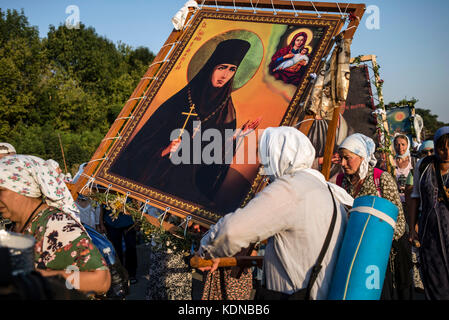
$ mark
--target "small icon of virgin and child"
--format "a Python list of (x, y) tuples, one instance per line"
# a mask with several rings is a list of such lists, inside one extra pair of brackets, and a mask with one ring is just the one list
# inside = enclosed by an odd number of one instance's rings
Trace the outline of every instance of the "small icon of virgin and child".
[(269, 66), (270, 72), (276, 79), (281, 80), (288, 84), (299, 85), (306, 70), (306, 66), (309, 64), (310, 56), (312, 49), (310, 46), (306, 45), (308, 38), (307, 32), (298, 32), (293, 37), (288, 46), (281, 48), (272, 56), (270, 65)]
[[(250, 42), (240, 39), (230, 39), (219, 42), (210, 57), (194, 77), (188, 82), (186, 86), (168, 99), (155, 111), (130, 142), (124, 147), (108, 171), (134, 181), (142, 185), (152, 187), (164, 192), (201, 205), (212, 206), (216, 195), (222, 185), (229, 170), (230, 163), (223, 161), (219, 163), (207, 163), (195, 161), (195, 154), (198, 150), (194, 149), (196, 130), (195, 123), (200, 126), (201, 133), (211, 128), (221, 133), (220, 150), (214, 149), (212, 153), (217, 152), (223, 158), (229, 159), (229, 152), (235, 154), (237, 143), (235, 139), (249, 131), (254, 131), (262, 120), (256, 117), (245, 122), (243, 126), (237, 130), (237, 116), (231, 94), (233, 90), (233, 80), (238, 68), (251, 46)], [(190, 161), (173, 164), (172, 155), (180, 150), (190, 152)], [(173, 139), (173, 131), (183, 128), (177, 139)], [(201, 150), (211, 142), (201, 141)], [(230, 130), (237, 133), (229, 137), (225, 130)], [(195, 129), (188, 133), (190, 127)], [(231, 147), (228, 146), (231, 139)]]

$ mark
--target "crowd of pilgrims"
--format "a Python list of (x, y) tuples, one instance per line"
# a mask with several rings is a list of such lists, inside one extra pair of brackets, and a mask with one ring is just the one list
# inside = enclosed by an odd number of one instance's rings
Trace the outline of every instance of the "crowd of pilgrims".
[[(318, 170), (312, 169), (316, 152), (308, 138), (296, 129), (289, 127), (266, 128), (259, 141), (259, 150), (264, 170), (270, 179), (270, 184), (260, 192), (244, 207), (227, 214), (206, 231), (195, 255), (213, 260), (213, 266), (199, 269), (204, 273), (202, 300), (219, 299), (305, 299), (326, 299), (348, 216), (348, 211), (355, 198), (366, 195), (378, 196), (387, 199), (399, 208), (381, 296), (381, 300), (414, 300), (419, 295), (431, 300), (449, 300), (449, 200), (449, 127), (441, 127), (432, 138), (419, 144), (411, 142), (406, 134), (398, 134), (393, 138), (394, 154), (392, 163), (395, 175), (390, 175), (385, 159), (378, 156), (374, 140), (358, 132), (346, 138), (338, 147), (338, 152), (331, 161), (342, 168), (331, 184)], [(108, 265), (86, 232), (85, 224), (98, 228), (100, 221), (86, 209), (85, 196), (74, 202), (56, 162), (29, 155), (16, 154), (14, 147), (7, 143), (0, 143), (0, 211), (3, 218), (14, 222), (11, 231), (33, 236), (35, 240), (35, 268), (43, 276), (67, 276), (64, 270), (69, 265), (76, 265), (80, 271), (80, 291), (101, 294), (109, 289), (111, 282)], [(236, 277), (235, 268), (217, 268), (221, 257), (234, 256), (253, 243), (258, 244), (253, 254), (264, 255), (264, 268), (244, 268)], [(335, 221), (327, 251), (322, 258), (322, 270), (311, 279), (311, 270), (322, 248), (333, 214)], [(136, 257), (126, 257), (133, 262), (131, 274), (135, 281)], [(124, 227), (129, 231), (132, 222)]]

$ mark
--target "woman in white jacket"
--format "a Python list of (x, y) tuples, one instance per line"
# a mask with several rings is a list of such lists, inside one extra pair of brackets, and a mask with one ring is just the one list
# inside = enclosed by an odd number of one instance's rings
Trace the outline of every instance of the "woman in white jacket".
[(308, 138), (294, 127), (280, 127), (276, 128), (266, 128), (259, 141), (259, 155), (264, 166), (263, 171), (272, 181), (267, 187), (256, 195), (245, 207), (228, 214), (217, 222), (202, 239), (198, 254), (202, 257), (215, 259), (211, 270), (216, 270), (220, 257), (231, 257), (250, 244), (268, 239), (264, 259), (263, 273), (264, 277), (262, 282), (264, 289), (277, 294), (279, 299), (287, 299), (294, 293), (306, 287), (313, 267), (318, 257), (331, 223), (334, 207), (330, 189), (336, 201), (337, 218), (328, 249), (322, 262), (322, 268), (310, 293), (311, 299), (326, 299), (339, 248), (343, 237), (347, 216), (343, 205), (352, 206), (353, 198), (342, 189), (334, 184), (327, 183), (321, 173), (311, 168), (315, 155), (315, 150)]

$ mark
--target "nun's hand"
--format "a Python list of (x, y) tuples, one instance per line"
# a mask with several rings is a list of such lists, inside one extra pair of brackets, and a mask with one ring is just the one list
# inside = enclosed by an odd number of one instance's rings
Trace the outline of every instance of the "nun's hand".
[(249, 133), (251, 131), (256, 129), (259, 125), (262, 119), (262, 117), (258, 117), (256, 120), (252, 121), (247, 121), (242, 127), (242, 134), (245, 135)]
[(179, 147), (181, 143), (181, 138), (179, 138), (172, 141), (171, 142), (161, 153), (161, 157), (165, 157), (165, 156), (174, 152), (176, 152)]

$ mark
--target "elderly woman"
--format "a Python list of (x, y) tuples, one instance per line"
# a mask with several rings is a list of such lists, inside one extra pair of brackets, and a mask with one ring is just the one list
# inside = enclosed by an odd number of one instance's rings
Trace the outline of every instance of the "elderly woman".
[[(105, 262), (80, 223), (79, 218), (75, 215), (78, 211), (69, 191), (64, 183), (59, 177), (51, 163), (37, 157), (22, 155), (6, 156), (0, 160), (0, 212), (4, 218), (8, 219), (15, 223), (13, 232), (34, 236), (35, 240), (35, 268), (44, 276), (60, 275), (66, 279), (70, 276), (76, 289), (85, 292), (106, 293), (110, 286), (110, 274)], [(65, 273), (68, 266), (78, 268), (79, 274)]]
[[(306, 287), (310, 288), (310, 299), (326, 299), (339, 247), (343, 238), (347, 215), (342, 204), (352, 206), (354, 200), (342, 188), (326, 182), (323, 174), (311, 168), (315, 155), (315, 149), (307, 137), (295, 128), (290, 127), (266, 128), (260, 139), (259, 150), (264, 173), (270, 177), (271, 183), (254, 197), (246, 206), (226, 215), (217, 222), (202, 239), (199, 254), (203, 257), (209, 257), (215, 259), (212, 271), (218, 266), (219, 257), (232, 256), (250, 244), (268, 239), (264, 257), (263, 274), (264, 289), (255, 297), (262, 300), (304, 298), (301, 294)], [(327, 250), (323, 256), (321, 272), (317, 274), (315, 286), (311, 276), (331, 225), (331, 221), (335, 222)]]
[[(411, 196), (412, 200), (410, 211), (410, 241), (414, 243), (419, 240), (419, 256), (425, 295), (426, 299), (437, 300), (449, 300), (449, 294), (449, 212), (449, 125), (437, 130), (434, 136), (435, 155), (426, 157), (419, 161), (415, 173), (415, 185)], [(418, 233), (414, 230), (417, 222), (418, 228)]]
[(356, 133), (346, 138), (339, 147), (338, 151), (342, 167), (344, 172), (337, 177), (337, 184), (342, 186), (347, 192), (355, 198), (361, 196), (370, 195), (382, 197), (394, 203), (398, 207), (399, 212), (395, 229), (389, 263), (386, 274), (381, 299), (389, 300), (394, 299), (410, 299), (412, 293), (410, 272), (411, 266), (410, 248), (406, 236), (407, 227), (395, 180), (390, 174), (374, 167), (376, 165), (375, 150), (375, 144), (372, 139), (362, 134)]

